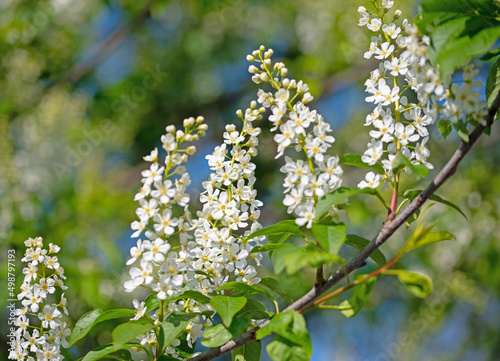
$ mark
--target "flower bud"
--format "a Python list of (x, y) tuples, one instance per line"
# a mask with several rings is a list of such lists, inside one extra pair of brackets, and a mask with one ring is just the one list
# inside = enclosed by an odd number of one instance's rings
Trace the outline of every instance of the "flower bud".
[(402, 14), (401, 10), (396, 10), (394, 16), (394, 18), (395, 20), (400, 18)]
[(194, 155), (196, 152), (196, 147), (194, 146), (189, 146), (186, 150), (186, 154), (189, 155)]
[(308, 92), (306, 92), (303, 97), (302, 101), (304, 104), (308, 103), (314, 99), (312, 95)]
[(198, 127), (199, 130), (206, 131), (208, 129), (208, 125), (206, 124), (200, 124)]
[(206, 132), (202, 130), (199, 130), (197, 133), (198, 136), (200, 137), (204, 137), (206, 134)]
[(262, 44), (259, 48), (259, 50), (261, 53), (265, 51), (265, 46), (263, 45)]
[(193, 134), (192, 136), (191, 134), (192, 140), (192, 141), (196, 141), (200, 139), (199, 138), (198, 134)]
[(196, 123), (199, 124), (203, 122), (204, 121), (204, 117), (202, 116), (198, 116), (196, 119)]
[(282, 84), (284, 88), (289, 88), (290, 84), (290, 80), (288, 78), (284, 78), (282, 81)]
[(282, 77), (286, 76), (286, 75), (288, 71), (289, 70), (285, 67), (283, 67), (280, 71), (280, 73)]
[(192, 127), (195, 123), (195, 119), (192, 117), (184, 119), (183, 124), (184, 128), (188, 128)]
[(179, 140), (183, 138), (185, 134), (184, 133), (182, 130), (177, 130), (176, 135), (176, 140)]
[(265, 82), (269, 80), (269, 78), (267, 74), (265, 73), (261, 73), (259, 76), (260, 80), (263, 82)]
[(185, 137), (185, 141), (189, 142), (193, 141), (193, 136), (190, 134), (186, 134)]
[(171, 133), (171, 134), (175, 133), (176, 129), (174, 125), (170, 125), (166, 127), (166, 131), (167, 133)]
[(257, 105), (257, 103), (254, 99), (252, 102), (251, 100), (250, 107), (251, 109), (255, 109)]
[(247, 55), (246, 59), (248, 60), (246, 61), (253, 62), (255, 61), (255, 58), (251, 55)]
[(256, 66), (252, 65), (250, 65), (248, 69), (249, 73), (251, 73), (255, 74), (259, 72), (259, 70)]
[(244, 117), (243, 116), (243, 113), (241, 109), (239, 109), (236, 111), (236, 115), (240, 118)]

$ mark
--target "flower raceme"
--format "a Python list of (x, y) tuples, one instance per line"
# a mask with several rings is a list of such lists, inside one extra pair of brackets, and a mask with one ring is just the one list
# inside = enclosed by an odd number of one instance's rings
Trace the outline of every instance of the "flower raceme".
[[(257, 84), (268, 83), (275, 89), (275, 93), (267, 92), (262, 89), (258, 90), (258, 102), (262, 104), (264, 108), (270, 108), (272, 114), (268, 119), (273, 125), (271, 131), (276, 132), (274, 139), (277, 144), (277, 158), (281, 157), (287, 148), (294, 148), (303, 158), (285, 157), (285, 165), (279, 170), (286, 175), (283, 186), (285, 196), (283, 203), (287, 208), (289, 213), (295, 213), (297, 225), (311, 228), (315, 215), (315, 207), (319, 199), (324, 195), (336, 189), (341, 185), (343, 172), (339, 164), (338, 156), (326, 155), (327, 151), (335, 141), (330, 124), (324, 121), (323, 117), (314, 110), (310, 109), (307, 105), (313, 98), (309, 91), (308, 85), (302, 81), (286, 78), (288, 71), (283, 63), (278, 62), (273, 65), (271, 59), (273, 51), (262, 46), (246, 57), (248, 61), (258, 63), (259, 67), (251, 65), (248, 71), (253, 74), (252, 79)], [(340, 211), (333, 206), (329, 212), (337, 215)]]
[[(15, 333), (16, 339), (10, 350), (8, 359), (29, 361), (40, 360), (52, 360), (56, 361), (63, 360), (61, 353), (61, 347), (68, 347), (67, 339), (71, 332), (63, 318), (63, 313), (67, 315), (67, 299), (57, 289), (64, 291), (68, 288), (64, 284), (64, 268), (60, 266), (57, 255), (60, 249), (57, 245), (50, 243), (48, 249), (44, 248), (42, 237), (36, 238), (30, 238), (24, 242), (27, 248), (24, 256), (21, 261), (27, 264), (23, 270), (24, 278), (20, 292), (17, 296), (24, 307), (15, 310), (16, 319), (14, 324), (18, 327)], [(60, 300), (56, 303), (49, 303), (49, 298), (56, 298)]]
[[(432, 124), (440, 117), (448, 118), (451, 123), (456, 125), (469, 119), (481, 122), (484, 115), (484, 102), (478, 102), (479, 94), (474, 88), (480, 87), (482, 83), (472, 80), (479, 72), (471, 63), (463, 67), (463, 82), (461, 86), (456, 82), (452, 82), (451, 76), (441, 80), (439, 66), (432, 66), (429, 59), (429, 37), (420, 35), (417, 27), (410, 24), (407, 19), (401, 19), (401, 11), (396, 9), (390, 23), (386, 22), (387, 14), (394, 5), (393, 1), (384, 0), (380, 3), (374, 0), (375, 11), (372, 13), (362, 6), (357, 9), (361, 17), (358, 26), (366, 26), (373, 34), (369, 49), (363, 56), (367, 59), (373, 57), (381, 61), (379, 66), (371, 72), (370, 78), (365, 82), (366, 92), (370, 94), (365, 100), (375, 106), (374, 110), (367, 115), (365, 126), (375, 127), (368, 133), (372, 137), (361, 160), (369, 165), (381, 164), (385, 172), (380, 175), (370, 172), (366, 175), (366, 179), (358, 184), (359, 188), (377, 188), (383, 178), (386, 188), (389, 183), (397, 189), (397, 180), (393, 170), (393, 162), (399, 152), (413, 164), (422, 164), (430, 169), (434, 168), (428, 161), (430, 153), (426, 145), (429, 138), (428, 126)], [(414, 92), (417, 102), (410, 102), (405, 94), (410, 90)]]
[[(241, 131), (233, 124), (227, 125), (223, 136), (224, 142), (206, 157), (212, 172), (208, 180), (202, 183), (204, 190), (200, 196), (200, 201), (203, 206), (193, 218), (188, 208), (190, 200), (186, 188), (191, 182), (183, 164), (197, 151), (194, 145), (183, 147), (184, 143), (195, 141), (204, 135), (207, 128), (202, 117), (185, 119), (183, 130), (178, 130), (173, 126), (168, 126), (162, 138), (163, 148), (166, 153), (165, 161), (160, 161), (160, 152), (156, 149), (144, 159), (151, 163), (150, 169), (143, 171), (142, 187), (134, 199), (140, 203), (136, 213), (139, 219), (132, 223), (133, 237), (144, 235), (130, 251), (131, 257), (127, 263), (134, 266), (129, 270), (130, 278), (124, 285), (126, 291), (131, 292), (141, 285), (155, 293), (159, 301), (165, 301), (165, 305), (151, 317), (156, 320), (163, 319), (172, 313), (184, 311), (197, 312), (212, 310), (211, 306), (192, 300), (187, 303), (182, 300), (168, 301), (173, 297), (182, 295), (187, 289), (205, 294), (216, 292), (218, 288), (231, 280), (255, 284), (260, 281), (254, 266), (247, 261), (250, 256), (259, 266), (262, 257), (260, 253), (249, 253), (255, 246), (259, 245), (263, 237), (250, 239), (248, 235), (262, 227), (258, 221), (262, 204), (256, 197), (253, 157), (257, 155), (259, 128), (255, 128), (252, 123), (261, 118), (262, 109), (257, 109), (255, 100), (248, 109), (236, 112), (243, 123)], [(203, 334), (203, 328), (212, 325), (212, 320), (200, 314), (186, 328), (188, 332), (187, 341), (189, 346)], [(151, 347), (150, 353), (155, 353), (156, 335), (152, 330), (143, 336), (140, 343)], [(134, 299), (136, 314), (134, 320), (147, 316), (144, 303)], [(168, 347), (166, 352), (175, 357), (179, 357), (178, 352), (174, 347)], [(177, 347), (181, 341), (177, 339), (170, 344)]]

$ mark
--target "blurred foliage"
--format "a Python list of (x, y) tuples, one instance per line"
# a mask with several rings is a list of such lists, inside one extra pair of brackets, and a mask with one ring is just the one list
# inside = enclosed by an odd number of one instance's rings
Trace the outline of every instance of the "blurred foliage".
[[(323, 115), (336, 129), (335, 153), (362, 152), (370, 137), (362, 126), (366, 112), (361, 84), (375, 65), (361, 57), (369, 43), (369, 34), (357, 27), (359, 1), (323, 0), (310, 1), (178, 0), (138, 1), (4, 0), (0, 5), (0, 259), (6, 259), (7, 249), (17, 249), (18, 285), (21, 280), (23, 240), (39, 235), (61, 246), (60, 262), (66, 268), (70, 314), (74, 321), (91, 308), (131, 307), (131, 295), (123, 294), (124, 263), (131, 245), (129, 225), (134, 218), (134, 195), (141, 182), (142, 157), (157, 145), (166, 124), (179, 124), (187, 116), (205, 115), (212, 138), (198, 148), (205, 154), (221, 141), (223, 124), (235, 121), (234, 111), (254, 99), (257, 88), (250, 80), (245, 55), (262, 44), (274, 49), (290, 70), (290, 76), (307, 81)], [(456, 211), (436, 205), (428, 215), (429, 221), (439, 220), (439, 227), (455, 233), (457, 241), (430, 246), (402, 259), (406, 267), (427, 273), (435, 280), (435, 295), (427, 300), (416, 300), (389, 278), (378, 283), (366, 308), (352, 320), (360, 332), (369, 327), (412, 332), (411, 342), (406, 340), (392, 359), (493, 360), (498, 353), (500, 293), (500, 218), (499, 131), (494, 127), (490, 137), (481, 141), (440, 194), (458, 203), (470, 217), (466, 223)], [(331, 339), (315, 349), (314, 359), (350, 360), (373, 359), (385, 349), (380, 344), (397, 341), (398, 333), (390, 339), (353, 340), (345, 331), (348, 324), (334, 312), (313, 312), (310, 327), (320, 330), (325, 326)], [(262, 218), (268, 223), (287, 217), (280, 207), (282, 175), (278, 172), (280, 164), (274, 160), (275, 147), (270, 134), (262, 137), (257, 170), (259, 197), (266, 202)], [(372, 200), (362, 196), (349, 201), (350, 231), (371, 238), (384, 222), (384, 210)], [(290, 277), (278, 276), (283, 287), (295, 297), (302, 295), (314, 282), (314, 274), (303, 273)], [(436, 130), (431, 150), (433, 162), (438, 169), (451, 154), (456, 139), (442, 143)], [(109, 327), (104, 326), (79, 346), (86, 350), (110, 340)], [(193, 171), (193, 190), (209, 173), (201, 153)], [(458, 347), (456, 338), (444, 338), (445, 347), (435, 342), (458, 321), (463, 329)], [(411, 232), (402, 230), (382, 250), (390, 256)], [(362, 173), (346, 166), (345, 186), (356, 186)], [(415, 1), (397, 4), (404, 14), (414, 14)], [(387, 317), (387, 307), (396, 303), (403, 310), (398, 317)], [(0, 305), (5, 309), (8, 291), (3, 283), (0, 292)], [(411, 317), (419, 317), (426, 320), (416, 333)], [(443, 297), (443, 291), (457, 285), (452, 297)], [(4, 345), (7, 325), (2, 319), (0, 330)], [(6, 266), (0, 272), (4, 281)], [(0, 358), (7, 358), (2, 347)]]

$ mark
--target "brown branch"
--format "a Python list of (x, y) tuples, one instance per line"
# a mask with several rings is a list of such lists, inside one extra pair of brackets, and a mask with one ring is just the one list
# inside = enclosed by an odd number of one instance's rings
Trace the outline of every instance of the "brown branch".
[[(377, 249), (424, 204), (437, 189), (449, 178), (454, 174), (458, 165), (469, 151), (485, 130), (487, 128), (492, 125), (496, 114), (500, 108), (500, 92), (489, 110), (485, 118), (486, 122), (485, 125), (478, 124), (469, 137), (469, 142), (462, 141), (459, 147), (454, 153), (450, 159), (424, 191), (418, 196), (403, 210), (391, 221), (386, 223), (378, 234), (365, 248), (331, 276), (322, 285), (316, 285), (308, 292), (284, 310), (295, 310), (301, 312), (310, 307), (318, 297), (327, 291), (353, 271), (365, 265), (365, 260)], [(255, 328), (227, 342), (227, 343), (221, 346), (210, 349), (190, 359), (192, 361), (206, 361), (211, 360), (235, 349), (255, 339), (255, 334), (258, 328)], [(269, 323), (269, 319), (260, 324), (262, 328)]]

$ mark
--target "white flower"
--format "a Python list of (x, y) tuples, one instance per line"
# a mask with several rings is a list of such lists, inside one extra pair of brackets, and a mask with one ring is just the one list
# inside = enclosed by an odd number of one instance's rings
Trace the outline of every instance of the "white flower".
[(372, 31), (374, 32), (378, 32), (380, 30), (382, 23), (380, 19), (378, 18), (372, 18), (368, 24), (367, 23), (367, 28)]
[(383, 146), (381, 141), (378, 141), (374, 139), (372, 139), (372, 141), (367, 145), (368, 149), (366, 150), (364, 154), (361, 158), (363, 162), (368, 164), (370, 165), (374, 165), (377, 161), (381, 159), (383, 152)]
[(306, 226), (306, 228), (311, 228), (315, 216), (315, 212), (314, 205), (310, 203), (306, 203), (308, 204), (303, 204), (299, 205), (295, 211), (295, 212), (298, 216), (298, 218), (296, 218), (296, 224), (300, 226)]
[(374, 172), (370, 172), (366, 174), (365, 179), (358, 184), (358, 188), (362, 189), (365, 188), (372, 188), (374, 189), (378, 187), (380, 183), (381, 177), (379, 174), (375, 174)]
[(146, 313), (147, 307), (145, 306), (145, 302), (140, 302), (136, 299), (134, 299), (133, 302), (134, 307), (136, 310), (135, 316), (130, 320), (137, 320), (143, 317)]

